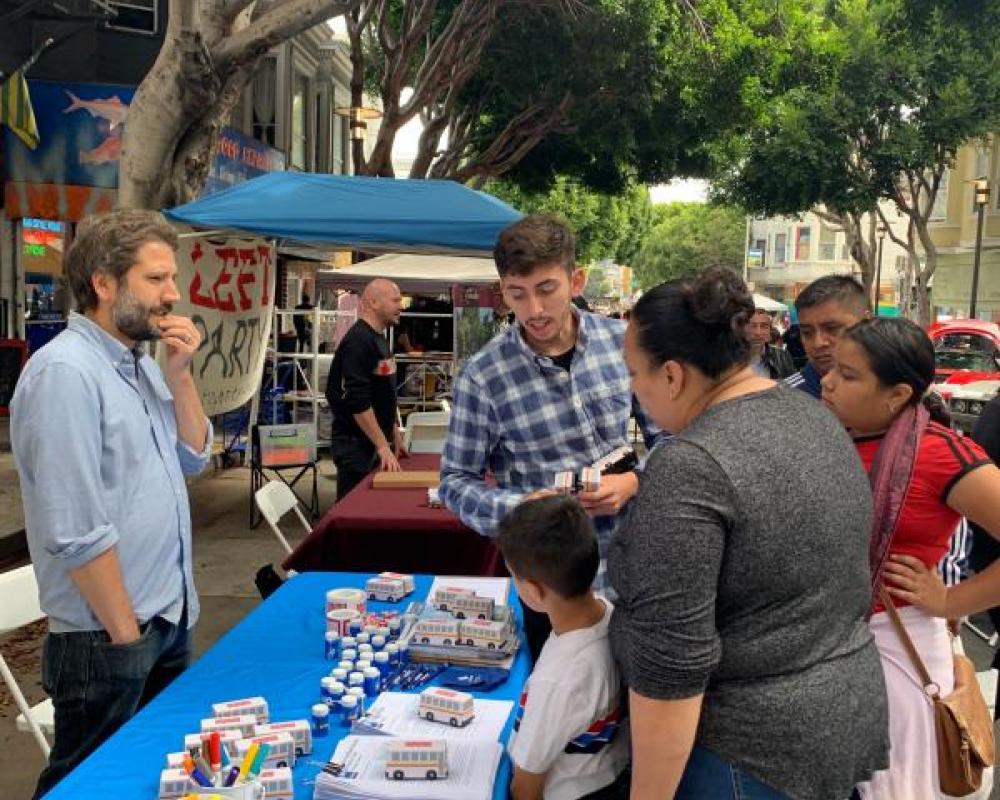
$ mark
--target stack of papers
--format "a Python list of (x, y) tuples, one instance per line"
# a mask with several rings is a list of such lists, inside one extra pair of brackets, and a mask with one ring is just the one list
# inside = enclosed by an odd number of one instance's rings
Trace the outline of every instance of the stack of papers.
[(381, 737), (349, 735), (339, 743), (330, 763), (317, 776), (313, 800), (354, 800), (362, 798), (373, 800), (491, 800), (497, 770), (502, 754), (502, 747), (498, 742), (479, 739), (467, 740), (447, 739), (448, 776), (434, 780), (393, 780), (385, 778), (385, 767), (389, 744), (400, 740)]
[[(317, 777), (314, 800), (352, 800), (359, 798), (404, 800), (490, 800), (503, 750), (499, 740), (513, 707), (512, 701), (475, 699), (475, 719), (465, 727), (457, 728), (419, 718), (416, 713), (419, 695), (383, 691), (361, 722), (355, 724), (351, 734), (339, 744), (330, 762)], [(428, 739), (445, 740), (447, 747), (448, 776), (431, 781), (418, 779), (392, 780), (385, 778), (385, 765), (390, 745), (395, 742)]]

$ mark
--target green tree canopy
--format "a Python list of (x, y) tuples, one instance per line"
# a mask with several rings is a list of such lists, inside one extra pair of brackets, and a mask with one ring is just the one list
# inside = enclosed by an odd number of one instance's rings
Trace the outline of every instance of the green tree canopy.
[(525, 213), (550, 213), (564, 218), (574, 230), (577, 238), (577, 259), (579, 264), (589, 264), (607, 257), (621, 264), (630, 264), (652, 223), (652, 208), (646, 186), (631, 184), (621, 194), (611, 195), (590, 190), (577, 181), (559, 175), (547, 192), (528, 191), (509, 181), (495, 180), (488, 183), (485, 189)]
[(696, 203), (673, 203), (654, 207), (658, 223), (653, 227), (635, 259), (633, 265), (642, 288), (647, 289), (665, 281), (692, 276), (711, 266), (725, 266), (741, 272), (743, 268), (746, 219), (742, 210), (731, 207)]
[(804, 26), (800, 50), (791, 55), (806, 65), (783, 81), (771, 81), (773, 96), (757, 107), (753, 126), (721, 132), (711, 144), (718, 193), (758, 215), (794, 214), (819, 205), (837, 215), (876, 213), (879, 199), (892, 200), (909, 225), (907, 235), (888, 234), (918, 262), (922, 251), (924, 267), (917, 277), (922, 322), (928, 320), (927, 284), (937, 265), (937, 249), (929, 234), (929, 221), (944, 172), (953, 165), (958, 147), (982, 139), (1000, 127), (1000, 53), (995, 34), (1000, 28), (1000, 0), (957, 0), (945, 3), (928, 0), (839, 0), (818, 5), (824, 15), (812, 14), (813, 25)]

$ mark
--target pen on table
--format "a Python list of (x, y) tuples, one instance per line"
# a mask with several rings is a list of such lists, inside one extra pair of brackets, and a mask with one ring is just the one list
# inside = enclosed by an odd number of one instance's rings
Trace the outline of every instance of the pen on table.
[(245, 778), (260, 747), (260, 743), (253, 742), (247, 750), (244, 755), (237, 779), (237, 782), (242, 782)]

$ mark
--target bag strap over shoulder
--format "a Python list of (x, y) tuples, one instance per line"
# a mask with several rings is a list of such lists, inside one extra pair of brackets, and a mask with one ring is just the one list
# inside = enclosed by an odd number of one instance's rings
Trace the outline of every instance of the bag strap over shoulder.
[(933, 699), (940, 698), (940, 690), (936, 683), (932, 680), (926, 667), (906, 629), (889, 593), (882, 587), (879, 592), (881, 601), (900, 640), (910, 659), (917, 671), (926, 692)]

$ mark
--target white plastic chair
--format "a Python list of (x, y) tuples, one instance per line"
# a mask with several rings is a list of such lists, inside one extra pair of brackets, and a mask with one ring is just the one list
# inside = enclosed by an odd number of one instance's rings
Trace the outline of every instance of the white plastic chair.
[(442, 453), (447, 435), (450, 417), (450, 413), (442, 411), (432, 412), (413, 412), (408, 416), (404, 436), (404, 440), (408, 453)]
[(290, 510), (294, 510), (302, 525), (306, 534), (311, 533), (311, 527), (299, 506), (298, 500), (290, 487), (280, 480), (271, 480), (256, 492), (255, 497), (256, 505), (277, 539), (288, 554), (292, 554), (292, 548), (279, 527), (280, 519)]
[[(6, 633), (46, 617), (39, 604), (37, 582), (32, 565), (29, 565), (0, 574), (0, 633)], [(45, 758), (49, 758), (50, 746), (44, 734), (54, 733), (54, 711), (51, 699), (47, 699), (30, 708), (6, 662), (0, 653), (0, 674), (9, 689), (20, 712), (16, 720), (16, 729), (32, 733)]]

